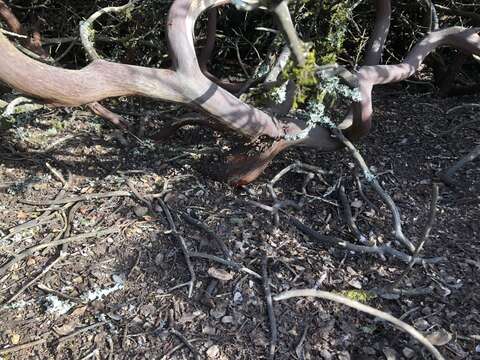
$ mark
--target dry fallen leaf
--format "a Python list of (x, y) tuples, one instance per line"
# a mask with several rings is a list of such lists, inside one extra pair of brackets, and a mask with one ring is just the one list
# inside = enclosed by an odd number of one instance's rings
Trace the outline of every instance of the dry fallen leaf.
[(12, 334), (11, 338), (11, 342), (13, 345), (17, 345), (20, 341), (20, 335), (19, 335), (15, 333), (13, 334)]
[(22, 220), (26, 220), (27, 218), (28, 220), (29, 214), (21, 210), (17, 212), (17, 219)]
[(76, 319), (75, 321), (71, 321), (61, 326), (55, 326), (54, 325), (53, 330), (56, 334), (60, 336), (64, 336), (68, 334), (73, 332), (75, 330), (77, 323)]
[(233, 279), (233, 275), (230, 273), (222, 269), (218, 269), (213, 267), (210, 267), (208, 270), (208, 274), (212, 277), (219, 280), (224, 281), (228, 281), (232, 279)]

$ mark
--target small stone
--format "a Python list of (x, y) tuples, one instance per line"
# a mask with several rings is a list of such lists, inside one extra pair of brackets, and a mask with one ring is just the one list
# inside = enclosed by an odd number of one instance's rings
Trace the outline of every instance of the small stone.
[(216, 335), (216, 329), (214, 327), (207, 325), (202, 328), (202, 333), (211, 336)]
[(398, 354), (394, 349), (389, 347), (384, 347), (382, 351), (386, 359), (387, 360), (397, 360), (398, 358)]
[(164, 263), (164, 254), (162, 253), (158, 253), (155, 258), (155, 264), (158, 266), (162, 266)]
[(44, 190), (48, 188), (48, 184), (46, 183), (38, 183), (33, 185), (33, 189), (37, 191), (42, 190)]
[(370, 347), (365, 347), (363, 348), (362, 349), (363, 353), (367, 355), (374, 355), (376, 354), (376, 350), (374, 348)]
[(349, 285), (356, 289), (362, 289), (362, 285), (360, 281), (356, 279), (353, 279), (348, 282)]
[(219, 345), (213, 345), (207, 349), (206, 354), (208, 359), (214, 359), (218, 358), (220, 354), (220, 350), (218, 346)]
[(234, 300), (233, 298), (234, 304), (238, 305), (242, 303), (243, 303), (243, 297), (241, 293), (237, 291), (237, 292), (234, 293)]
[(452, 335), (444, 329), (439, 329), (427, 335), (426, 337), (433, 345), (437, 346), (441, 346), (445, 345), (451, 341), (452, 337)]
[(234, 320), (232, 316), (224, 316), (221, 320), (222, 323), (226, 324), (230, 324), (234, 322)]
[(362, 201), (357, 199), (351, 203), (351, 207), (356, 208), (361, 208), (363, 205)]
[(148, 208), (143, 206), (135, 206), (133, 210), (136, 216), (138, 217), (142, 217), (148, 214)]
[(11, 344), (13, 345), (17, 345), (20, 341), (20, 335), (19, 335), (15, 333), (11, 336)]
[(405, 358), (410, 359), (414, 357), (415, 353), (415, 351), (410, 348), (406, 347), (402, 350), (402, 352), (405, 357)]
[(217, 307), (210, 310), (210, 315), (214, 318), (218, 320), (224, 316), (226, 312), (226, 308), (221, 307)]
[(421, 331), (423, 331), (427, 330), (430, 326), (430, 324), (424, 319), (418, 319), (414, 321), (414, 324), (415, 328)]
[(83, 283), (83, 277), (79, 276), (78, 276), (74, 278), (73, 277), (72, 282), (75, 284), (79, 284)]
[(327, 350), (324, 349), (320, 351), (320, 356), (321, 356), (323, 360), (331, 360), (333, 357), (333, 355)]

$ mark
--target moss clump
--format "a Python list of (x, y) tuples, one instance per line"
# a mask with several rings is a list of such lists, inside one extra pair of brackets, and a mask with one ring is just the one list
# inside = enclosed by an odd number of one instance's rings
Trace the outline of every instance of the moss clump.
[(283, 73), (283, 78), (286, 80), (291, 79), (296, 83), (297, 89), (292, 108), (294, 110), (298, 109), (300, 106), (305, 104), (308, 99), (317, 98), (319, 81), (316, 75), (316, 70), (317, 66), (316, 61), (317, 59), (315, 50), (311, 50), (306, 53), (304, 66), (295, 65), (292, 60), (287, 65)]
[(362, 303), (366, 303), (376, 297), (377, 296), (367, 291), (361, 290), (347, 290), (340, 292), (340, 296), (341, 295), (351, 300), (356, 301)]
[(337, 57), (344, 49), (344, 45), (346, 38), (346, 34), (349, 21), (351, 15), (349, 1), (344, 1), (330, 7), (329, 13), (332, 14), (327, 35), (319, 44), (323, 55), (320, 58), (320, 65), (329, 64), (337, 62)]

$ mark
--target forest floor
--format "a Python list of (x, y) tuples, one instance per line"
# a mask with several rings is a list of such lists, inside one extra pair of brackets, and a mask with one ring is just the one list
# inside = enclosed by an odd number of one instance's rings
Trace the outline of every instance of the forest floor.
[[(445, 258), (445, 262), (415, 266), (397, 286), (406, 292), (378, 296), (378, 291), (397, 281), (408, 265), (395, 259), (356, 253), (310, 239), (290, 224), (287, 213), (317, 231), (356, 242), (344, 221), (335, 188), (341, 178), (360, 232), (376, 244), (388, 243), (402, 250), (393, 240), (390, 211), (363, 179), (363, 189), (371, 204), (361, 196), (353, 174), (353, 160), (346, 151), (324, 154), (308, 149), (293, 149), (278, 157), (259, 179), (242, 190), (214, 180), (212, 173), (220, 164), (220, 153), (229, 150), (237, 140), (206, 128), (188, 127), (159, 144), (120, 135), (83, 109), (58, 109), (18, 115), (15, 124), (2, 128), (0, 143), (0, 359), (186, 359), (194, 357), (182, 338), (188, 340), (202, 359), (266, 359), (271, 338), (262, 279), (209, 260), (191, 257), (196, 279), (191, 299), (186, 286), (174, 288), (191, 280), (177, 235), (183, 236), (190, 252), (202, 252), (225, 258), (231, 250), (233, 261), (262, 275), (262, 259), (267, 255), (273, 295), (289, 289), (312, 288), (339, 293), (390, 313), (425, 333), (447, 359), (480, 359), (480, 168), (478, 159), (455, 174), (460, 186), (453, 188), (441, 185), (436, 222), (421, 256)], [(465, 107), (446, 114), (449, 109), (462, 104), (480, 103), (479, 96), (440, 99), (429, 94), (409, 93), (401, 86), (377, 90), (373, 132), (357, 147), (400, 209), (405, 233), (417, 245), (428, 218), (433, 183), (440, 172), (480, 143), (478, 109)], [(422, 347), (399, 329), (352, 309), (328, 301), (301, 298), (273, 303), (278, 327), (277, 359), (430, 359)], [(296, 161), (317, 166), (328, 172), (308, 183), (306, 203), (300, 210), (286, 208), (276, 228), (271, 213), (249, 203), (249, 199), (270, 206), (274, 203), (267, 189), (268, 182), (282, 169)], [(122, 102), (110, 105), (120, 112), (139, 111), (125, 116), (136, 121), (147, 115), (146, 134), (152, 134), (168, 116), (177, 117), (178, 107), (144, 103), (126, 108)], [(274, 186), (280, 199), (299, 199), (305, 174), (290, 172)], [(170, 208), (177, 232), (172, 232), (154, 193)], [(49, 246), (3, 266), (24, 249), (49, 242)], [(185, 213), (207, 225), (213, 235), (186, 221)], [(26, 229), (15, 227), (41, 216), (34, 227)], [(227, 254), (222, 253), (212, 240), (216, 237), (225, 245)], [(51, 205), (50, 200), (68, 199), (67, 204)], [(65, 186), (53, 172), (57, 171), (68, 181)], [(51, 241), (70, 239), (64, 247)], [(132, 194), (132, 188), (145, 200), (145, 204)]]

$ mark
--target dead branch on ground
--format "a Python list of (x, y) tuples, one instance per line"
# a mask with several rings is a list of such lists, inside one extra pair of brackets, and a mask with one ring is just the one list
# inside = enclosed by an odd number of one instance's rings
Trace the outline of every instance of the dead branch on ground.
[(357, 310), (379, 318), (392, 324), (396, 327), (407, 333), (412, 337), (423, 345), (432, 355), (436, 360), (446, 360), (437, 349), (433, 346), (429, 340), (413, 327), (393, 316), (387, 313), (337, 294), (332, 293), (319, 290), (307, 289), (301, 289), (299, 290), (290, 290), (274, 296), (274, 301), (281, 301), (298, 297), (313, 297), (327, 300), (342, 304)]

